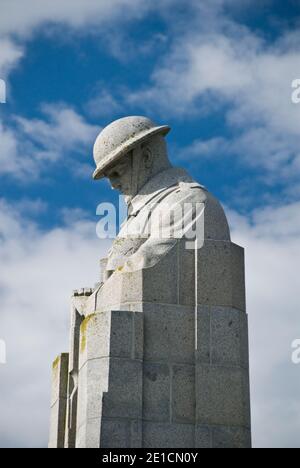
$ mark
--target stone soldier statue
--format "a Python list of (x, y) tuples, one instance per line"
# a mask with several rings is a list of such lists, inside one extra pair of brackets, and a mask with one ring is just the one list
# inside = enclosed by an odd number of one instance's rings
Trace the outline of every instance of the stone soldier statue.
[(170, 129), (167, 125), (158, 126), (146, 117), (133, 116), (120, 119), (110, 124), (99, 134), (94, 147), (95, 170), (94, 179), (109, 178), (112, 187), (124, 195), (127, 206), (127, 217), (106, 258), (102, 260), (102, 281), (96, 289), (76, 291), (72, 300), (71, 352), (56, 361), (53, 376), (52, 424), (49, 446), (82, 447), (247, 447), (251, 446), (247, 315), (245, 311), (244, 256), (242, 249), (231, 242), (227, 219), (219, 201), (183, 169), (173, 167), (169, 161), (165, 137)]
[[(174, 168), (169, 161), (165, 137), (170, 130), (169, 126), (156, 126), (150, 119), (143, 117), (126, 117), (112, 123), (101, 132), (96, 141), (94, 149), (94, 156), (97, 167), (94, 173), (94, 178), (99, 179), (103, 177), (108, 177), (113, 188), (119, 190), (125, 195), (125, 199), (128, 206), (128, 217), (112, 247), (108, 257), (107, 270), (111, 272), (119, 268), (127, 272), (152, 266), (176, 244), (179, 238), (185, 234), (183, 227), (190, 225), (189, 218), (190, 214), (189, 207), (194, 208), (194, 224), (197, 205), (200, 213), (204, 213), (199, 207), (205, 208), (207, 220), (205, 237), (212, 239), (230, 240), (230, 236), (227, 221), (222, 208), (218, 202), (207, 190), (192, 179), (184, 169)], [(170, 211), (173, 215), (170, 220)], [(159, 211), (161, 216), (155, 214)]]

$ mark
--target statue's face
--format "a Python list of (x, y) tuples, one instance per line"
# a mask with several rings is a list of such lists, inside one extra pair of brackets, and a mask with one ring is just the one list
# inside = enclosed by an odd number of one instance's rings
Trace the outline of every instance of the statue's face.
[(123, 157), (121, 161), (106, 171), (105, 176), (108, 178), (113, 189), (119, 190), (121, 192), (125, 195), (130, 195), (131, 190), (132, 172), (132, 158), (131, 153), (129, 153)]

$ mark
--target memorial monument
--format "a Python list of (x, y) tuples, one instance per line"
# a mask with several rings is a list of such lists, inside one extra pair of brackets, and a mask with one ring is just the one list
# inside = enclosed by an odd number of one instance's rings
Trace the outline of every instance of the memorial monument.
[(96, 288), (75, 291), (72, 300), (71, 328), (69, 353), (60, 355), (53, 364), (50, 441), (49, 448), (250, 448), (251, 444), (248, 342), (248, 330), (245, 297), (244, 250), (232, 242), (226, 217), (219, 202), (183, 169), (172, 167), (168, 155), (165, 137), (170, 130), (169, 126), (158, 126), (145, 117), (126, 117), (111, 123), (99, 135), (94, 146), (95, 170), (94, 179), (108, 178), (112, 186), (123, 194), (127, 205), (128, 215), (106, 258), (101, 260), (101, 281)]

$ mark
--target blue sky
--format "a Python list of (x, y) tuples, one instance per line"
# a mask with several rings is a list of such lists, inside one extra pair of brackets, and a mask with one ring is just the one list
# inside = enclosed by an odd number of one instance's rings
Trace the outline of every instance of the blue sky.
[[(0, 369), (5, 382), (1, 407), (5, 424), (0, 423), (0, 444), (22, 446), (45, 445), (47, 441), (48, 362), (67, 346), (68, 320), (68, 300), (71, 290), (97, 280), (98, 260), (108, 247), (95, 238), (96, 208), (101, 200), (117, 202), (117, 195), (109, 189), (106, 181), (93, 182), (92, 144), (100, 129), (114, 119), (127, 115), (147, 115), (160, 124), (168, 124), (173, 128), (168, 137), (170, 157), (174, 164), (188, 168), (194, 177), (221, 199), (230, 218), (234, 240), (246, 247), (252, 372), (254, 441), (256, 446), (299, 445), (296, 435), (300, 428), (299, 367), (290, 363), (290, 344), (300, 333), (298, 312), (297, 283), (299, 251), (300, 106), (291, 102), (291, 82), (300, 76), (299, 1), (263, 0), (259, 1), (213, 0), (209, 2), (164, 0), (156, 4), (147, 0), (45, 0), (0, 0), (0, 78), (7, 80), (7, 103), (0, 106), (0, 256), (2, 268), (0, 287), (3, 302), (0, 338), (7, 340), (8, 364)], [(29, 418), (23, 405), (33, 409), (33, 400), (38, 401), (35, 418), (36, 430), (28, 434), (16, 429), (17, 421), (11, 409), (14, 404), (19, 408), (24, 422)], [(32, 388), (26, 380), (40, 372), (44, 379)], [(14, 403), (10, 388), (14, 381), (25, 391), (15, 391)], [(29, 357), (23, 365), (19, 360), (24, 354)]]

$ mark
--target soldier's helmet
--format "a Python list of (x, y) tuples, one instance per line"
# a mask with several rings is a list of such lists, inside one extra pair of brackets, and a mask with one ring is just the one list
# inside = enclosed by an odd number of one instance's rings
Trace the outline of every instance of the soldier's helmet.
[(103, 177), (106, 169), (114, 164), (126, 154), (132, 150), (139, 144), (145, 141), (152, 136), (159, 134), (165, 135), (170, 131), (170, 127), (166, 125), (158, 126), (148, 118), (140, 116), (131, 116), (116, 120), (103, 129), (97, 137), (94, 147), (94, 157), (96, 165), (96, 169), (93, 175), (93, 179), (99, 179)]

